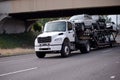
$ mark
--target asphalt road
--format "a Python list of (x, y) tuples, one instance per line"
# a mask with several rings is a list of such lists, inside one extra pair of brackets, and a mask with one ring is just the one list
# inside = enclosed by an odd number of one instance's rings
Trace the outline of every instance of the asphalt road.
[(107, 48), (96, 50), (94, 50), (87, 54), (81, 54), (77, 52), (73, 53), (70, 57), (66, 58), (61, 58), (59, 54), (48, 54), (46, 58), (42, 59), (38, 59), (35, 55), (36, 54), (32, 54), (16, 56), (0, 58), (0, 80), (120, 80), (120, 47), (118, 46), (119, 47)]

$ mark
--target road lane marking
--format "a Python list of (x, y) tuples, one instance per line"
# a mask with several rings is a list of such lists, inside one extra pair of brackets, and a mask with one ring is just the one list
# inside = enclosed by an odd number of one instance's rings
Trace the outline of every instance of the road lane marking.
[(116, 61), (116, 63), (120, 63), (119, 61)]
[(3, 74), (0, 74), (0, 77), (9, 75), (19, 73), (28, 71), (37, 69), (39, 67), (33, 67), (35, 68), (31, 68), (22, 70), (11, 72)]
[(114, 79), (116, 77), (114, 76), (110, 76), (111, 79)]
[(111, 50), (107, 50), (103, 51), (103, 53), (107, 53), (113, 51)]
[(100, 55), (106, 55), (111, 54), (112, 50), (106, 50), (101, 52), (104, 53)]

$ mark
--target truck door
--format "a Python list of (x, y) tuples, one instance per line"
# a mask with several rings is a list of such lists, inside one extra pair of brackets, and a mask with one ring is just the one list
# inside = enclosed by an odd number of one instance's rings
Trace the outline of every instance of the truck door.
[(69, 38), (70, 42), (74, 42), (75, 40), (75, 33), (73, 28), (73, 24), (69, 22), (68, 23), (68, 33), (67, 37)]

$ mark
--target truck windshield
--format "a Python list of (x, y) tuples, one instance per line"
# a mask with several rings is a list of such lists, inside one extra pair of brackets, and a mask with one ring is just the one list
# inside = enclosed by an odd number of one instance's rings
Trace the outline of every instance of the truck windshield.
[(54, 32), (59, 31), (59, 32), (63, 31), (61, 32), (66, 31), (66, 22), (62, 21), (58, 22), (50, 22), (46, 24), (45, 25), (44, 32)]

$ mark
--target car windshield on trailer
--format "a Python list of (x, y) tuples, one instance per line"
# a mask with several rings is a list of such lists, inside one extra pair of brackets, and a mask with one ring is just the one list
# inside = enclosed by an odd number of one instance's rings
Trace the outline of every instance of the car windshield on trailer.
[(70, 21), (75, 20), (83, 20), (84, 19), (84, 15), (74, 15), (76, 16), (72, 16), (69, 20), (72, 20)]

